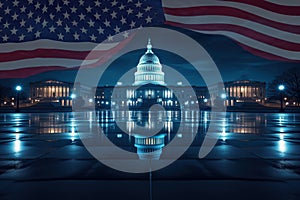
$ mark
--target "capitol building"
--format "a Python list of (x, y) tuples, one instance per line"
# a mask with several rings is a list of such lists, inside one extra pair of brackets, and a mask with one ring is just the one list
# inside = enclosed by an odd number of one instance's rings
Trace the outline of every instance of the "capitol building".
[[(64, 107), (70, 107), (76, 102), (84, 102), (81, 106), (90, 106), (95, 105), (95, 109), (125, 109), (126, 106), (130, 109), (149, 109), (153, 104), (158, 104), (169, 110), (176, 109), (188, 109), (197, 104), (202, 108), (211, 107), (216, 99), (224, 98), (225, 106), (235, 106), (244, 103), (251, 102), (264, 103), (266, 96), (266, 83), (257, 81), (241, 80), (226, 82), (223, 84), (218, 83), (214, 85), (206, 86), (192, 86), (196, 96), (196, 100), (192, 98), (188, 92), (189, 86), (182, 85), (179, 79), (176, 85), (168, 85), (165, 80), (166, 76), (159, 58), (155, 53), (152, 48), (151, 40), (149, 38), (145, 51), (137, 61), (136, 70), (134, 74), (134, 82), (130, 85), (124, 85), (121, 83), (116, 84), (116, 86), (100, 86), (92, 88), (84, 86), (79, 83), (75, 84), (56, 80), (47, 80), (30, 83), (30, 99), (33, 104), (41, 102), (51, 102)], [(209, 95), (208, 88), (211, 93)], [(181, 102), (177, 101), (181, 98)]]
[(150, 83), (156, 85), (166, 85), (164, 81), (164, 73), (162, 70), (162, 66), (160, 62), (158, 57), (153, 53), (152, 49), (151, 40), (149, 39), (148, 41), (147, 50), (144, 55), (140, 58), (139, 63), (137, 66), (137, 70), (134, 75), (135, 75), (135, 81), (133, 85), (136, 86), (144, 85)]
[(163, 68), (158, 57), (155, 54), (152, 49), (151, 41), (149, 38), (146, 51), (141, 57), (136, 67), (136, 71), (134, 74), (134, 81), (132, 86), (118, 86), (114, 88), (116, 90), (115, 94), (117, 95), (112, 98), (112, 105), (116, 105), (117, 108), (121, 108), (127, 106), (131, 109), (146, 109), (150, 107), (155, 104), (159, 104), (163, 106), (168, 109), (180, 108), (180, 104), (174, 94), (174, 92), (171, 87), (166, 87), (167, 85), (165, 81), (165, 73), (163, 72)]

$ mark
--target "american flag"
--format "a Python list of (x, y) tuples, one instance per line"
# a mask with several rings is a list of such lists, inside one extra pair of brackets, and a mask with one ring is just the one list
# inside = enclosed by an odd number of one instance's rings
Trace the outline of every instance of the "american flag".
[[(125, 38), (130, 38), (130, 30), (144, 26), (152, 26), (164, 23), (164, 17), (161, 6), (161, 2), (155, 1), (128, 0), (124, 1), (110, 0), (11, 0), (0, 0), (0, 78), (22, 78), (51, 70), (77, 69), (89, 53), (101, 42), (107, 41), (106, 45), (101, 45), (101, 49), (97, 49), (96, 55), (100, 55), (101, 53), (112, 54), (116, 52), (129, 41)], [(83, 63), (88, 67), (101, 65), (103, 61), (101, 57), (89, 55), (89, 59)], [(116, 38), (115, 35), (122, 33), (123, 38)]]
[[(300, 61), (300, 3), (292, 0), (279, 1), (275, 0), (264, 1), (242, 0), (231, 0), (227, 1), (215, 0), (123, 0), (27, 0), (0, 0), (0, 78), (21, 78), (51, 70), (77, 69), (91, 50), (104, 40), (108, 41), (107, 45), (103, 45), (102, 49), (98, 49), (98, 53), (104, 52), (113, 54), (125, 45), (128, 40), (116, 38), (114, 34), (123, 33), (123, 38), (130, 38), (130, 30), (138, 27), (167, 25), (179, 27), (207, 34), (221, 34), (233, 39), (245, 49), (259, 56), (275, 60)], [(90, 60), (84, 63), (88, 66), (100, 66), (102, 61), (100, 57), (89, 56)]]
[(207, 34), (218, 34), (226, 36), (236, 41), (245, 49), (256, 55), (273, 60), (292, 61), (300, 61), (300, 2), (296, 0), (270, 0), (266, 1), (260, 0), (189, 0), (182, 1), (176, 0), (163, 0), (163, 4), (166, 21), (165, 23), (170, 25), (184, 28)]

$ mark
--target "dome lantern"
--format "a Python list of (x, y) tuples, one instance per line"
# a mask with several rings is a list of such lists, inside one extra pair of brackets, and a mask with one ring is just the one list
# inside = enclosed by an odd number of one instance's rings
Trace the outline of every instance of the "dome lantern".
[(150, 53), (153, 54), (152, 47), (151, 40), (149, 37), (148, 41), (147, 50), (146, 54)]

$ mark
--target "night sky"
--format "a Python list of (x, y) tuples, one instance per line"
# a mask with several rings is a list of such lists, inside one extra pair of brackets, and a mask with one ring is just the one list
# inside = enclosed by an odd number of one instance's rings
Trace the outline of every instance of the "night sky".
[[(198, 42), (203, 46), (213, 59), (220, 71), (224, 81), (230, 81), (234, 80), (245, 79), (269, 82), (273, 80), (278, 75), (289, 68), (299, 67), (299, 63), (295, 62), (285, 62), (268, 60), (254, 55), (246, 51), (232, 40), (224, 36), (206, 35), (176, 28), (175, 30), (177, 30), (188, 35)], [(141, 49), (122, 56), (115, 60), (109, 68), (106, 78), (105, 78), (100, 81), (100, 85), (114, 85), (116, 82), (119, 76), (138, 64), (139, 57), (144, 54), (146, 46), (146, 40), (144, 44), (141, 45)], [(180, 57), (168, 52), (156, 49), (155, 48), (155, 41), (152, 41), (154, 53), (159, 57), (161, 63), (175, 68), (189, 80), (191, 85), (205, 85), (198, 74), (194, 70), (192, 66)], [(74, 82), (76, 75), (76, 70), (66, 70), (68, 71), (52, 72), (48, 72), (30, 77), (25, 79), (4, 79), (0, 80), (0, 85), (5, 85), (12, 86), (16, 84), (20, 84), (27, 88), (29, 82), (49, 79), (53, 79), (70, 82)], [(173, 82), (166, 75), (166, 82)], [(132, 74), (132, 81), (134, 77)]]

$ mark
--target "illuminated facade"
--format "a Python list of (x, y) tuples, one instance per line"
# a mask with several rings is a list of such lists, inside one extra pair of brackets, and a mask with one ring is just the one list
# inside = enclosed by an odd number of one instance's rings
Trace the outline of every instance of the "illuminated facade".
[(214, 85), (209, 87), (211, 92), (212, 98), (211, 96), (212, 103), (216, 98), (220, 98), (224, 99), (226, 106), (236, 106), (243, 103), (248, 103), (253, 102), (260, 103), (264, 103), (266, 96), (266, 83), (264, 82), (245, 80), (238, 80), (240, 81), (235, 81), (225, 82), (224, 85), (224, 89), (221, 83)]
[[(165, 74), (162, 70), (162, 66), (157, 56), (153, 52), (151, 42), (149, 39), (147, 49), (144, 55), (142, 55), (137, 66), (137, 70), (134, 75), (135, 79), (134, 83), (130, 86), (117, 85), (116, 87), (109, 86), (97, 87), (95, 94), (95, 103), (98, 108), (106, 109), (112, 106), (116, 109), (121, 109), (126, 106), (132, 109), (139, 109), (148, 108), (155, 104), (159, 104), (163, 106), (167, 109), (176, 109), (182, 107), (188, 108), (198, 104), (201, 106), (208, 95), (207, 88), (205, 87), (193, 87), (195, 93), (197, 97), (197, 100), (193, 100), (190, 94), (187, 92), (189, 87), (181, 85), (182, 83), (175, 86), (168, 86), (167, 88), (164, 78)], [(178, 97), (183, 101), (181, 106), (177, 97)]]
[(47, 81), (42, 81), (30, 83), (30, 96), (32, 103), (43, 102), (50, 102), (63, 106), (72, 106), (72, 101), (71, 97), (73, 85), (73, 83), (65, 82), (54, 80), (45, 80)]
[(147, 46), (147, 50), (143, 56), (141, 57), (137, 66), (137, 70), (134, 75), (135, 75), (135, 81), (132, 85), (137, 86), (148, 84), (161, 85), (166, 85), (164, 81), (164, 73), (162, 70), (162, 66), (160, 62), (158, 57), (153, 53), (150, 38)]

